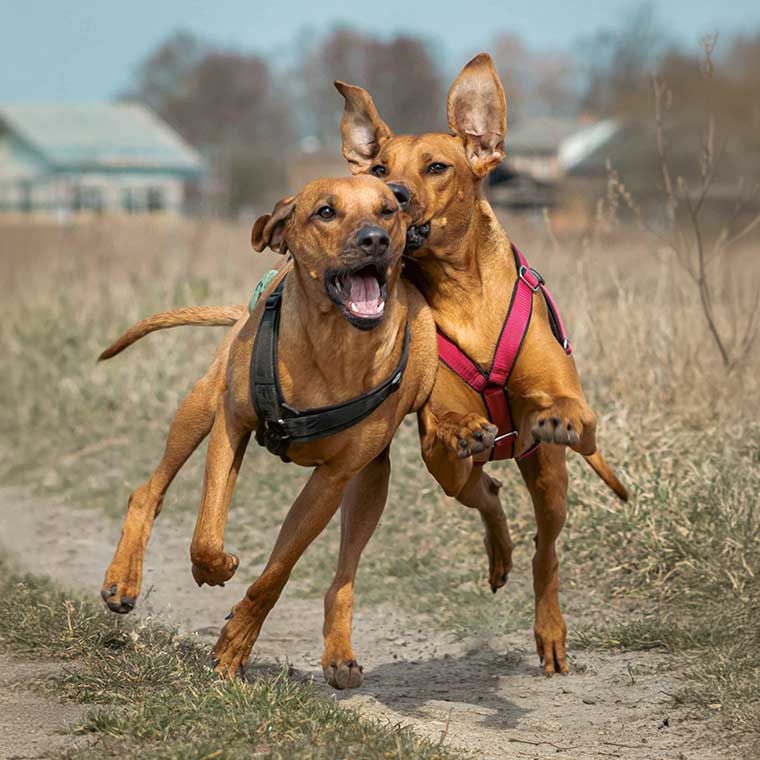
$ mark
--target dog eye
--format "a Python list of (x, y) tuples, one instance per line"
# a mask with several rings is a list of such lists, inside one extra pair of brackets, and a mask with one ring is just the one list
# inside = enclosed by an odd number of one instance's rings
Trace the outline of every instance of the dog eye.
[(377, 164), (370, 168), (370, 173), (378, 177), (383, 177), (387, 175), (387, 168), (381, 164)]
[(316, 211), (316, 215), (325, 220), (329, 220), (335, 218), (335, 211), (330, 205), (326, 205), (321, 207)]
[(426, 169), (426, 173), (430, 174), (439, 175), (445, 172), (449, 167), (449, 166), (441, 162), (432, 162)]

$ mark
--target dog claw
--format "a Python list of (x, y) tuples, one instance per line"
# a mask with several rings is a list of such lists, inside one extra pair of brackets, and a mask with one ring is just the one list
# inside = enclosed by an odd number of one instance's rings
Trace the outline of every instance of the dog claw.
[(135, 606), (135, 600), (130, 597), (122, 597), (121, 604), (122, 608), (124, 608), (124, 612), (128, 612), (133, 610)]
[(101, 597), (109, 609), (113, 612), (119, 614), (126, 614), (132, 611), (136, 605), (136, 599), (133, 597), (123, 596), (121, 597), (117, 596), (118, 590), (118, 586), (115, 584), (106, 589), (101, 590)]

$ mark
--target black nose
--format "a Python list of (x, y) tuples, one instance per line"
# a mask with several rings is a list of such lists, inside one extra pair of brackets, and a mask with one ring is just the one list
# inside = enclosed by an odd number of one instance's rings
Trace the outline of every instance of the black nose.
[(395, 183), (389, 183), (388, 186), (394, 194), (402, 209), (404, 209), (408, 206), (411, 196), (410, 192), (404, 185)]
[(387, 232), (383, 229), (377, 226), (368, 226), (359, 230), (357, 234), (357, 244), (363, 251), (369, 255), (382, 255), (387, 251), (390, 241)]

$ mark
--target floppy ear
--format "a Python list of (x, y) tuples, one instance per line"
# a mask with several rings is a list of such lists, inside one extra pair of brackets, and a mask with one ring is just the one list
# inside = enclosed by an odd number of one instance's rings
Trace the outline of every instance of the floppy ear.
[(447, 114), (449, 127), (453, 133), (464, 139), (467, 158), (473, 171), (477, 176), (482, 177), (489, 173), (505, 156), (504, 141), (507, 123), (506, 96), (490, 56), (482, 52), (466, 65), (452, 85), (447, 98)]
[(382, 144), (393, 136), (392, 131), (379, 116), (373, 101), (368, 92), (359, 87), (335, 80), (335, 86), (345, 99), (345, 106), (341, 122), (342, 144), (342, 152), (349, 164), (351, 172), (357, 174), (367, 170), (380, 150)]
[(266, 214), (257, 219), (253, 227), (251, 239), (253, 249), (260, 252), (267, 247), (276, 252), (283, 254), (287, 253), (287, 246), (284, 236), (286, 224), (295, 209), (295, 197), (286, 197), (278, 202), (271, 214)]

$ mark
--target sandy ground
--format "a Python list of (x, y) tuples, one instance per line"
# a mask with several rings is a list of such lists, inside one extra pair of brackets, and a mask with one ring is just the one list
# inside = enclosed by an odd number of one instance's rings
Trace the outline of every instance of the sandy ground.
[[(365, 669), (365, 685), (355, 692), (336, 693), (336, 699), (367, 714), (411, 725), (421, 734), (470, 751), (481, 758), (624, 758), (632, 760), (707, 760), (741, 756), (737, 749), (724, 745), (717, 722), (695, 719), (686, 708), (673, 708), (667, 695), (677, 687), (678, 672), (664, 655), (649, 652), (617, 653), (580, 652), (575, 655), (575, 672), (567, 677), (546, 678), (538, 671), (530, 630), (485, 639), (453, 636), (389, 607), (363, 607), (359, 595), (354, 627), (354, 648)], [(0, 494), (0, 541), (24, 569), (51, 577), (67, 587), (96, 595), (120, 532), (120, 524), (97, 514), (33, 498), (16, 489), (1, 489)], [(134, 614), (153, 616), (213, 643), (225, 615), (260, 568), (246, 565), (244, 556), (239, 574), (223, 588), (196, 588), (190, 573), (188, 550), (193, 524), (186, 516), (160, 515), (147, 555), (142, 597)], [(79, 706), (57, 705), (41, 727), (30, 715), (47, 709), (42, 699), (23, 687), (25, 664), (0, 659), (0, 757), (38, 757), (42, 749), (57, 750), (67, 739), (58, 733), (79, 716)], [(296, 584), (288, 588), (266, 623), (255, 650), (259, 663), (289, 662), (299, 674), (323, 684), (320, 666), (322, 610), (321, 600), (298, 598)]]

